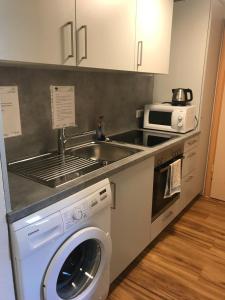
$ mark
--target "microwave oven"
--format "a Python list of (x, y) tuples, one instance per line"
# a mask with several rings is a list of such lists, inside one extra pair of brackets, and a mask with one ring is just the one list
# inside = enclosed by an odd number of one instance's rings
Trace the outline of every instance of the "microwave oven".
[(145, 105), (144, 114), (144, 128), (149, 129), (160, 130), (181, 133), (185, 133), (194, 129), (196, 124), (196, 108), (194, 105), (184, 106), (173, 106), (169, 104), (151, 104), (149, 105)]

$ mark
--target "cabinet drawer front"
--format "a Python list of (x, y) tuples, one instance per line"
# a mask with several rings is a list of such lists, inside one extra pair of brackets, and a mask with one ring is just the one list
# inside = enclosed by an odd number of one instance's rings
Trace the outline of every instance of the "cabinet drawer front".
[(179, 199), (172, 205), (162, 214), (151, 224), (151, 241), (155, 239), (160, 233), (170, 222), (174, 220), (174, 219), (177, 215), (178, 211), (178, 207)]
[(195, 136), (195, 137), (189, 139), (185, 142), (184, 149), (184, 153), (188, 152), (189, 151), (193, 148), (198, 146), (199, 140), (199, 136)]
[(196, 169), (197, 157), (197, 147), (196, 147), (191, 150), (185, 153), (185, 157), (183, 161), (182, 176), (185, 177)]

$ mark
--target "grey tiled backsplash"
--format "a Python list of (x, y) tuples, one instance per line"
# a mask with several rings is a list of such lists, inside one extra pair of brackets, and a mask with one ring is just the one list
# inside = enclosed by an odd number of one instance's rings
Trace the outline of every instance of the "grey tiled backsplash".
[(134, 128), (138, 124), (135, 115), (135, 110), (152, 101), (153, 77), (146, 75), (133, 73), (94, 71), (88, 71), (44, 69), (28, 67), (17, 67), (5, 66), (0, 68), (0, 85), (18, 85), (22, 131), (22, 136), (5, 139), (7, 159), (10, 161), (41, 154), (56, 148), (56, 141), (57, 134), (56, 130), (52, 130), (51, 120), (50, 85), (75, 85), (76, 91), (76, 118), (78, 127), (67, 129), (67, 135), (83, 133), (82, 132), (96, 129), (96, 121), (99, 115), (104, 115), (105, 128), (106, 134), (117, 132)]

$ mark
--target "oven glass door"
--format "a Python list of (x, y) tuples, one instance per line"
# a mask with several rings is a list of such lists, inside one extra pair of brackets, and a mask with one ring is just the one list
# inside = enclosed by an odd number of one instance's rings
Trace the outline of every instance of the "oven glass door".
[[(155, 168), (154, 173), (153, 197), (152, 210), (152, 222), (179, 198), (180, 194), (179, 192), (175, 194), (170, 197), (164, 197), (165, 195), (165, 191), (166, 187), (167, 177), (169, 170), (169, 166), (172, 161), (168, 162), (167, 163)], [(173, 161), (177, 160), (179, 157), (174, 160)]]

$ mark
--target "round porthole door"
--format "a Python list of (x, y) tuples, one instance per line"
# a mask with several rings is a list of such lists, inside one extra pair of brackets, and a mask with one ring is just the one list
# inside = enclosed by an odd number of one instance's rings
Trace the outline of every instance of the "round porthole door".
[(84, 300), (92, 291), (97, 283), (99, 278), (104, 271), (106, 264), (109, 264), (111, 253), (111, 241), (110, 236), (100, 229), (92, 227), (88, 227), (81, 230), (70, 237), (59, 249), (51, 261), (46, 273), (43, 284), (44, 290), (44, 299), (47, 300), (57, 299), (70, 300), (75, 299)]

